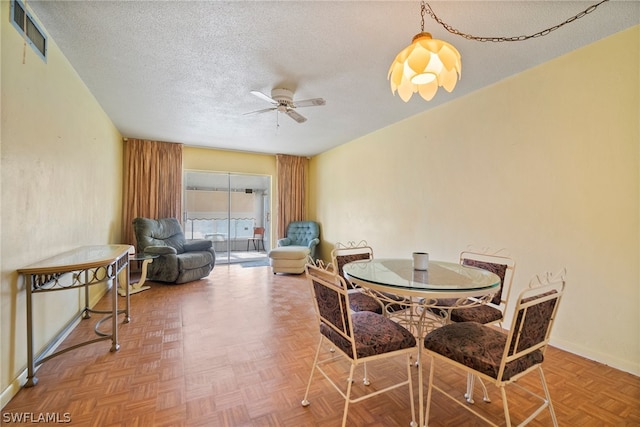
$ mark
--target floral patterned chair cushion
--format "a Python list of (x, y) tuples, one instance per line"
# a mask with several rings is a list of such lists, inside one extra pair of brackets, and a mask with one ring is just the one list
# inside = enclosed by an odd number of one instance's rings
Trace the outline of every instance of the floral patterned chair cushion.
[(504, 264), (500, 264), (466, 258), (462, 260), (462, 265), (475, 267), (490, 271), (498, 276), (501, 282), (500, 290), (491, 299), (491, 305), (482, 305), (466, 308), (452, 309), (448, 308), (456, 305), (456, 299), (442, 299), (438, 300), (438, 306), (430, 308), (430, 311), (453, 322), (477, 322), (483, 324), (490, 324), (498, 322), (503, 319), (503, 312), (496, 306), (500, 306), (504, 287), (506, 273), (508, 266)]
[[(452, 323), (437, 329), (426, 336), (424, 343), (426, 349), (436, 352), (452, 360), (497, 379), (500, 365), (507, 339), (507, 335), (490, 327), (475, 322)], [(523, 357), (507, 364), (502, 379), (506, 381), (512, 376), (521, 372), (538, 363), (543, 362), (543, 354), (539, 351), (535, 351)]]
[[(516, 351), (519, 352), (529, 347), (531, 347), (545, 340), (545, 336), (552, 320), (552, 316), (556, 306), (558, 299), (554, 298), (535, 305), (526, 310), (519, 310), (514, 317), (515, 318), (513, 330), (522, 330), (517, 341), (518, 347)], [(550, 291), (536, 296), (522, 299), (522, 303), (527, 303), (544, 297), (556, 295), (557, 291)], [(513, 354), (516, 342), (515, 338), (510, 344), (510, 349), (509, 354)]]
[(383, 306), (377, 299), (358, 290), (355, 290), (349, 293), (349, 305), (351, 309), (355, 312), (367, 311), (376, 313), (382, 315), (383, 313)]
[[(352, 314), (351, 318), (353, 323), (354, 338), (357, 355), (360, 358), (381, 354), (403, 349), (411, 348), (416, 346), (416, 341), (414, 336), (406, 329), (395, 322), (383, 316), (372, 312), (365, 311)], [(349, 356), (353, 357), (351, 342), (347, 339), (325, 324), (323, 322), (320, 326), (321, 333)]]
[(466, 258), (462, 260), (462, 265), (474, 267), (483, 269), (491, 272), (495, 274), (500, 278), (501, 284), (500, 290), (495, 294), (491, 301), (491, 303), (496, 305), (500, 305), (504, 288), (504, 284), (506, 273), (508, 266), (504, 264), (493, 263), (484, 261), (481, 261), (473, 259)]
[(383, 307), (381, 303), (373, 297), (365, 294), (355, 288), (352, 283), (349, 282), (345, 276), (343, 270), (344, 265), (351, 262), (371, 259), (372, 255), (370, 252), (364, 252), (360, 253), (357, 253), (341, 255), (335, 255), (335, 262), (338, 274), (344, 278), (348, 286), (355, 290), (350, 293), (349, 304), (351, 309), (356, 312), (365, 311), (371, 311), (379, 314), (383, 314)]
[(348, 323), (349, 310), (346, 309), (346, 299), (345, 295), (315, 280), (312, 281), (318, 311), (320, 316), (327, 322), (331, 324), (344, 335), (349, 336), (350, 334)]
[(490, 305), (480, 305), (475, 307), (454, 309), (450, 312), (450, 320), (453, 322), (475, 322), (483, 324), (492, 324), (501, 320), (503, 316), (502, 311)]
[(344, 265), (348, 264), (348, 263), (357, 261), (366, 260), (372, 259), (372, 252), (362, 252), (360, 253), (353, 253), (341, 255), (335, 255), (335, 261), (336, 267), (338, 274), (344, 278), (347, 284), (350, 288), (354, 288), (353, 284), (349, 282), (345, 276), (343, 269)]
[[(552, 321), (553, 314), (558, 298), (546, 300), (525, 308), (520, 306), (557, 293), (556, 291), (550, 291), (535, 296), (522, 299), (517, 311), (514, 316), (513, 333), (508, 335), (489, 326), (474, 322), (466, 322), (449, 324), (437, 329), (426, 336), (424, 343), (426, 349), (442, 355), (452, 360), (497, 379), (506, 345), (509, 345), (508, 357), (524, 351), (545, 340)], [(506, 363), (501, 381), (507, 381), (513, 376), (526, 370), (543, 361), (543, 352), (539, 350), (534, 350)], [(509, 335), (512, 339), (507, 343)], [(517, 342), (518, 348), (514, 350)]]

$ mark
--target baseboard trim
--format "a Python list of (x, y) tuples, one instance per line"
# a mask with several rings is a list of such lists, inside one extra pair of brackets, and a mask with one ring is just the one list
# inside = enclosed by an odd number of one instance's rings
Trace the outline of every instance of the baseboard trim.
[(568, 352), (605, 365), (631, 374), (636, 376), (640, 376), (640, 366), (629, 360), (625, 360), (617, 358), (605, 353), (597, 352), (572, 342), (560, 339), (551, 339), (550, 344), (555, 347)]
[[(0, 395), (0, 407), (4, 408), (9, 402), (18, 392), (23, 387), (27, 380), (28, 371), (26, 367), (19, 374), (2, 392)], [(42, 355), (45, 356), (54, 352), (59, 346), (75, 328), (79, 324), (82, 319), (82, 311), (74, 316), (70, 322), (66, 325), (53, 341), (48, 344), (43, 351)], [(35, 371), (37, 371), (41, 365), (35, 367)]]
[[(45, 346), (41, 353), (42, 356), (46, 356), (54, 352), (82, 320), (83, 311), (78, 311), (54, 338), (52, 341)], [(0, 408), (4, 408), (26, 383), (28, 371), (26, 366), (9, 384), (0, 394)], [(89, 303), (90, 307), (94, 307), (97, 303), (107, 292), (113, 286), (110, 282), (105, 288), (103, 292), (99, 292), (96, 296), (93, 297)], [(35, 367), (36, 373), (41, 365)]]

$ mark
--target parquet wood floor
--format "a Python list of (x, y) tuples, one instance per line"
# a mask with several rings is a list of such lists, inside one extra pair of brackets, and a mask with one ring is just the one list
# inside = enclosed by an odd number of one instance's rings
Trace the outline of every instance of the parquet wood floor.
[[(167, 285), (151, 282), (152, 289), (131, 296), (132, 322), (120, 326), (120, 351), (109, 353), (110, 342), (104, 341), (77, 349), (44, 363), (37, 372), (38, 386), (23, 389), (3, 408), (0, 421), (4, 425), (42, 425), (28, 422), (7, 423), (11, 417), (56, 414), (62, 420), (68, 415), (71, 426), (228, 426), (319, 427), (340, 425), (343, 403), (341, 398), (319, 374), (315, 376), (310, 395), (311, 406), (303, 409), (301, 403), (319, 337), (310, 293), (303, 276), (273, 275), (269, 267), (242, 268), (238, 265), (218, 265), (208, 278), (183, 285)], [(551, 347), (544, 367), (560, 426), (640, 426), (640, 378)], [(349, 426), (406, 427), (410, 421), (408, 391), (399, 389), (350, 406), (348, 422)], [(435, 396), (430, 426), (479, 426), (484, 424), (440, 395)], [(368, 365), (373, 388), (382, 387), (389, 378), (402, 373), (404, 360)], [(479, 390), (475, 405), (492, 419), (501, 420), (500, 392), (488, 385), (493, 403), (482, 403)], [(518, 423), (531, 404), (517, 390), (509, 389), (513, 420)], [(92, 336), (94, 318), (82, 322), (64, 342), (63, 347)], [(439, 369), (437, 379), (462, 393), (465, 385), (464, 375)], [(550, 416), (545, 412), (529, 425), (550, 426)], [(334, 372), (346, 378), (347, 366), (337, 363)], [(524, 380), (538, 388), (535, 374)], [(361, 392), (365, 387), (357, 382), (353, 392)], [(98, 304), (108, 307), (108, 295)], [(417, 397), (417, 370), (414, 376)]]

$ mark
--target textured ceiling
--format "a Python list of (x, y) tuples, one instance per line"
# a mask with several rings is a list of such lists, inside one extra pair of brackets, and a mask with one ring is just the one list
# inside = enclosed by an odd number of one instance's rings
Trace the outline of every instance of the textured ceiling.
[[(273, 154), (314, 155), (474, 91), (573, 50), (640, 23), (640, 1), (609, 1), (584, 17), (543, 37), (512, 43), (481, 43), (450, 34), (426, 15), (425, 30), (457, 47), (462, 56), (462, 77), (452, 94), (440, 89), (430, 103), (416, 95), (406, 104), (391, 94), (386, 75), (396, 54), (420, 31), (420, 1), (87, 1), (29, 0), (28, 5), (124, 136), (183, 143), (188, 145)], [(463, 32), (479, 36), (515, 36), (532, 34), (560, 23), (600, 0), (588, 1), (434, 1), (429, 4), (443, 21)], [(309, 119), (303, 125), (276, 111), (254, 115), (243, 114), (271, 106), (250, 93), (253, 89), (268, 94), (274, 86), (295, 90), (294, 100), (323, 97), (327, 105), (296, 110)]]

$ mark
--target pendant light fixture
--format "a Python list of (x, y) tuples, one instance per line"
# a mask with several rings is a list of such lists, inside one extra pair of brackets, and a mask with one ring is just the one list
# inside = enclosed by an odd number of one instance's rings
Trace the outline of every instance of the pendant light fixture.
[(418, 92), (422, 98), (428, 101), (434, 97), (439, 86), (450, 92), (454, 89), (461, 73), (461, 56), (454, 46), (441, 40), (433, 39), (430, 33), (424, 31), (424, 18), (426, 11), (426, 3), (422, 0), (421, 7), (421, 32), (414, 36), (412, 44), (401, 51), (396, 57), (389, 70), (388, 75), (392, 92), (397, 93), (404, 102), (408, 102), (414, 93)]
[(388, 77), (393, 95), (397, 91), (400, 98), (407, 103), (414, 93), (419, 93), (421, 97), (428, 101), (434, 97), (440, 86), (449, 92), (453, 91), (461, 74), (461, 56), (454, 46), (441, 40), (433, 39), (430, 33), (424, 31), (424, 17), (426, 13), (450, 33), (471, 40), (483, 42), (515, 42), (545, 36), (567, 24), (574, 22), (592, 12), (610, 0), (601, 0), (579, 13), (554, 26), (530, 35), (523, 35), (512, 37), (481, 37), (464, 33), (447, 24), (437, 17), (429, 4), (422, 0), (421, 5), (421, 32), (414, 36), (412, 44), (404, 49), (397, 55), (388, 72)]

